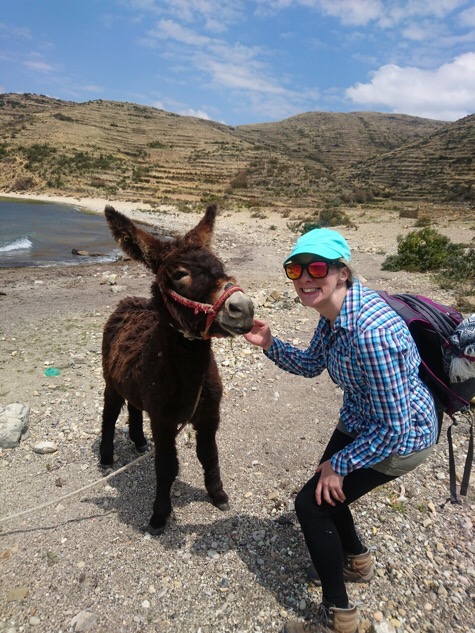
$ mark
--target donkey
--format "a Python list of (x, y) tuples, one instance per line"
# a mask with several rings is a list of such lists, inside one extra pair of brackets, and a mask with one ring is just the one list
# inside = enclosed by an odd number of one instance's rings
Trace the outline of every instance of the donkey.
[(154, 535), (163, 533), (171, 508), (170, 490), (178, 472), (176, 437), (183, 425), (190, 422), (196, 432), (196, 452), (204, 471), (205, 486), (213, 504), (221, 510), (229, 510), (228, 497), (223, 488), (215, 436), (219, 425), (222, 384), (211, 346), (211, 337), (229, 337), (248, 332), (253, 324), (254, 305), (232, 278), (226, 274), (223, 263), (210, 249), (217, 209), (215, 205), (210, 205), (197, 225), (180, 238), (167, 241), (153, 236), (110, 206), (105, 207), (105, 216), (112, 234), (125, 253), (150, 269), (155, 276), (151, 286), (151, 298), (128, 297), (120, 302), (104, 327), (102, 348), (103, 372), (105, 382), (100, 461), (103, 466), (113, 465), (113, 441), (116, 421), (123, 405), (127, 401), (130, 438), (139, 452), (149, 450), (143, 431), (143, 410), (149, 414), (155, 449), (156, 496), (148, 529)]

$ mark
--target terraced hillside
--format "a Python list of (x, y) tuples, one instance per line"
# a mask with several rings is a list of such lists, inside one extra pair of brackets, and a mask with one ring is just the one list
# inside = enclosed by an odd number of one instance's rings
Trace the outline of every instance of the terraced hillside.
[[(0, 94), (0, 189), (4, 191), (46, 191), (62, 195), (111, 197), (155, 202), (174, 201), (192, 202), (214, 198), (235, 206), (290, 208), (313, 208), (324, 203), (363, 201), (375, 195), (430, 197), (435, 190), (439, 196), (448, 180), (452, 183), (451, 196), (465, 199), (473, 181), (469, 161), (473, 155), (473, 118), (452, 124), (409, 116), (371, 113), (306, 113), (275, 123), (232, 127), (191, 117), (180, 116), (150, 107), (102, 100), (83, 103), (67, 102), (32, 94)], [(437, 175), (437, 190), (426, 184), (433, 174)], [(461, 173), (455, 188), (454, 173)], [(466, 147), (459, 155), (458, 145)]]
[(365, 160), (346, 174), (351, 181), (366, 187), (371, 186), (381, 191), (386, 191), (393, 197), (406, 200), (411, 199), (416, 200), (437, 198), (444, 201), (475, 201), (475, 115), (471, 115), (453, 123), (415, 142), (378, 157)]
[(245, 168), (254, 151), (251, 143), (241, 139), (234, 139), (227, 126), (191, 117), (182, 117), (153, 108), (124, 103), (97, 101), (79, 104), (30, 95), (7, 95), (0, 104), (1, 151), (3, 156), (0, 185), (3, 189), (31, 189), (46, 188), (64, 193), (95, 194), (103, 193), (120, 195), (134, 199), (171, 197), (186, 200), (202, 195), (220, 195), (235, 175)]

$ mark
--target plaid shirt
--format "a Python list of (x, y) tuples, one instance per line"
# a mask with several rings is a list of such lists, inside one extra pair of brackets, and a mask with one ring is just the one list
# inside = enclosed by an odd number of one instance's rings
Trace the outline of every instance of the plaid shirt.
[(281, 368), (292, 373), (308, 377), (318, 376), (326, 368), (334, 382), (343, 389), (343, 404), (340, 410), (340, 418), (350, 432), (358, 434), (354, 441), (331, 458), (332, 468), (343, 477), (355, 469), (370, 467), (394, 453), (406, 455), (433, 445), (437, 438), (437, 420), (433, 398), (419, 377), (418, 372), (421, 360), (415, 344), (404, 321), (373, 291), (356, 280), (348, 291), (339, 315), (332, 328), (328, 319), (321, 316), (308, 349), (301, 350), (276, 338), (265, 354)]

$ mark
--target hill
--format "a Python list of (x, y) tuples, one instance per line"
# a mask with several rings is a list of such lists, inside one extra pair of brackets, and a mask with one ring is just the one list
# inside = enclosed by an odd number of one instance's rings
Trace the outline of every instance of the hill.
[[(470, 168), (475, 136), (473, 116), (453, 124), (404, 115), (369, 113), (303, 113), (280, 122), (233, 127), (192, 117), (181, 116), (141, 105), (100, 100), (83, 103), (67, 102), (39, 95), (23, 94), (0, 95), (0, 188), (4, 191), (47, 191), (60, 195), (118, 197), (138, 201), (191, 203), (213, 199), (239, 207), (273, 207), (283, 211), (289, 209), (312, 209), (316, 206), (367, 201), (379, 196), (425, 200), (441, 199), (470, 200), (474, 176)], [(437, 187), (431, 187), (430, 180), (437, 176)]]
[(452, 201), (475, 200), (475, 115), (471, 115), (453, 123), (410, 144), (400, 147), (381, 156), (369, 158), (350, 171), (348, 175), (352, 182), (360, 182), (363, 187), (369, 182), (380, 191), (386, 191), (393, 196), (402, 199), (432, 199), (436, 197), (443, 200)]

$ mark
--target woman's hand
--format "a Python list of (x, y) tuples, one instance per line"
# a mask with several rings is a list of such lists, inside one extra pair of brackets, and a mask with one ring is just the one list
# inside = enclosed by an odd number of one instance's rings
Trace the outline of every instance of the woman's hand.
[(344, 477), (336, 473), (332, 467), (329, 459), (318, 466), (316, 472), (321, 474), (316, 488), (315, 495), (316, 501), (318, 505), (321, 505), (322, 499), (331, 505), (336, 506), (336, 501), (343, 502), (346, 498), (343, 492), (343, 483)]
[(243, 335), (245, 339), (249, 342), (266, 350), (271, 346), (273, 338), (271, 332), (269, 325), (263, 320), (255, 318), (253, 327), (249, 332)]

